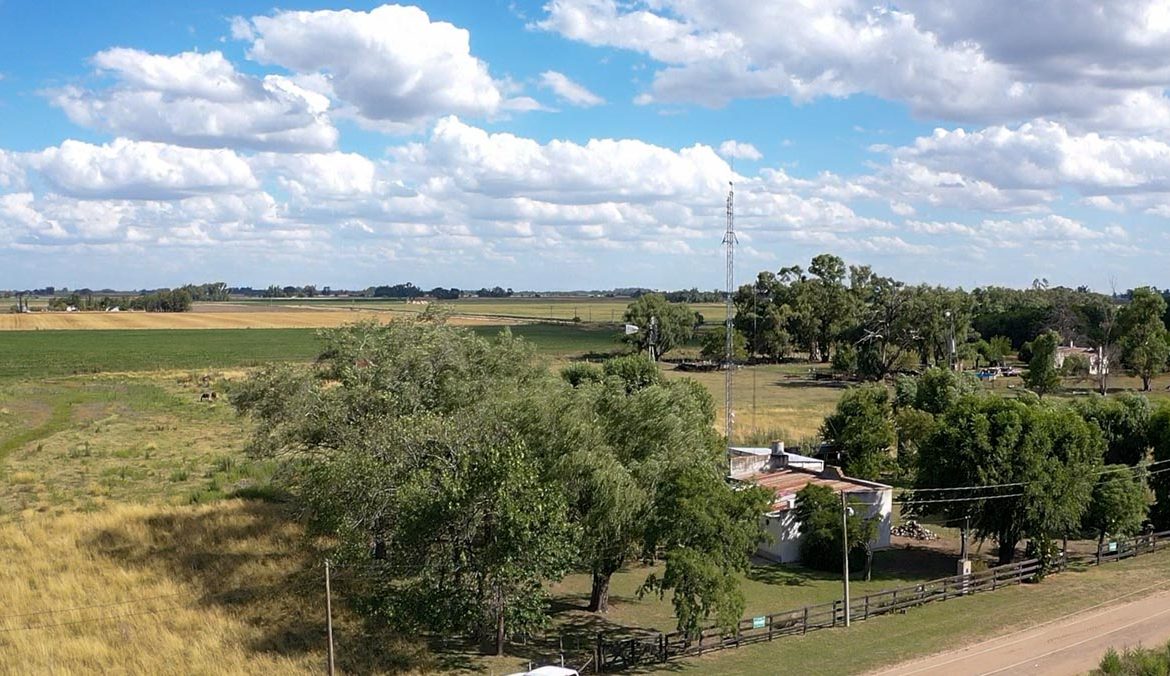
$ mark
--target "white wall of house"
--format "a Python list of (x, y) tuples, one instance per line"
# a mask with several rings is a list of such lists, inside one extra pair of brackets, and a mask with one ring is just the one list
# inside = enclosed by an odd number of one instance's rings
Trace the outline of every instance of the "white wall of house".
[[(771, 540), (760, 545), (757, 552), (762, 557), (781, 563), (799, 563), (801, 537), (799, 529), (800, 523), (795, 517), (794, 510), (788, 509), (766, 515), (763, 519), (764, 526)], [(888, 488), (876, 488), (866, 491), (851, 491), (847, 494), (852, 500), (870, 505), (865, 517), (878, 519), (877, 533), (870, 545), (876, 550), (888, 548), (891, 543), (892, 511), (892, 490)]]

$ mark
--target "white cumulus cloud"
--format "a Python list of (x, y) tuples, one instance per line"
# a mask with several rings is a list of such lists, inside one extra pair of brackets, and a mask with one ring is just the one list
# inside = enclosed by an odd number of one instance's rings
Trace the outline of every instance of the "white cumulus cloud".
[(154, 54), (126, 48), (116, 48), (97, 53), (92, 59), (99, 72), (116, 80), (110, 88), (91, 90), (70, 86), (50, 92), (50, 100), (76, 124), (133, 138), (200, 147), (243, 147), (278, 150), (328, 150), (335, 146), (339, 135), (328, 117), (329, 99), (305, 88), (282, 75), (268, 75), (260, 78), (242, 74), (219, 52), (187, 52), (171, 56)]
[[(355, 116), (385, 128), (408, 130), (440, 115), (490, 116), (509, 108), (509, 101), (489, 72), (488, 64), (471, 54), (469, 31), (446, 22), (432, 21), (426, 12), (413, 6), (383, 5), (366, 12), (349, 10), (283, 11), (233, 22), (233, 36), (250, 41), (249, 56), (263, 64), (275, 64), (301, 74), (322, 76), (332, 95), (352, 108)], [(525, 107), (523, 100), (512, 107)]]
[(96, 145), (69, 139), (57, 146), (23, 156), (24, 163), (36, 170), (57, 189), (72, 195), (97, 198), (112, 197), (131, 199), (175, 199), (199, 194), (235, 192), (255, 188), (257, 181), (246, 161), (234, 152), (226, 149), (197, 149), (119, 138), (108, 144)]
[(785, 96), (800, 101), (865, 93), (904, 103), (922, 117), (981, 122), (997, 122), (1043, 116), (1153, 130), (1170, 115), (1170, 102), (1163, 93), (1170, 81), (1170, 39), (1163, 0), (1120, 3), (1093, 0), (1018, 2), (1002, 0), (974, 4), (966, 0), (921, 0), (892, 4), (853, 0), (827, 0), (823, 2), (743, 3), (732, 0), (657, 0), (641, 2), (610, 0), (549, 0), (543, 17), (531, 25), (590, 45), (614, 47), (643, 53), (661, 65), (638, 102), (693, 103), (718, 107), (734, 99)]
[(734, 140), (727, 140), (720, 144), (719, 149), (719, 154), (725, 157), (737, 159), (754, 160), (758, 160), (762, 159), (762, 155), (754, 145), (747, 143)]
[(575, 106), (590, 107), (604, 104), (605, 100), (582, 85), (572, 80), (562, 73), (550, 70), (542, 73), (540, 77), (541, 85), (553, 91), (558, 98)]

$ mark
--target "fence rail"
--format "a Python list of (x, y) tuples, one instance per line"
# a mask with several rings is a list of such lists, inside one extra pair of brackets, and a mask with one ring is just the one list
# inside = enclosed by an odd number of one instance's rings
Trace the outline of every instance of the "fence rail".
[[(707, 627), (692, 637), (680, 632), (651, 632), (635, 637), (610, 637), (603, 632), (598, 634), (593, 663), (599, 671), (621, 671), (643, 665), (667, 662), (673, 659), (698, 656), (706, 653), (844, 625), (844, 602), (840, 600), (741, 620), (733, 629)], [(972, 573), (933, 580), (916, 585), (887, 590), (851, 599), (849, 607), (851, 621), (860, 621), (930, 603), (1021, 584), (1041, 571), (1042, 565), (1037, 558)], [(1170, 530), (1102, 544), (1097, 553), (1078, 558), (1081, 562), (1097, 565), (1170, 548)], [(1073, 559), (1069, 557), (1060, 562), (1059, 569)]]

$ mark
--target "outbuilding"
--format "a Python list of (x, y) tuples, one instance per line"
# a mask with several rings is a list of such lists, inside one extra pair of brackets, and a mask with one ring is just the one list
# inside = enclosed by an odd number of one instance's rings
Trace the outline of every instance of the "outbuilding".
[(761, 517), (772, 541), (760, 544), (758, 553), (761, 557), (782, 563), (794, 563), (800, 560), (800, 525), (795, 516), (796, 494), (808, 484), (826, 485), (836, 493), (846, 495), (848, 500), (865, 506), (865, 517), (878, 519), (877, 535), (871, 545), (874, 550), (889, 548), (892, 522), (892, 486), (845, 476), (839, 468), (826, 465), (823, 460), (784, 451), (783, 442), (774, 442), (771, 448), (749, 447), (729, 447), (729, 477), (731, 481), (760, 486), (773, 491), (774, 498), (769, 511)]

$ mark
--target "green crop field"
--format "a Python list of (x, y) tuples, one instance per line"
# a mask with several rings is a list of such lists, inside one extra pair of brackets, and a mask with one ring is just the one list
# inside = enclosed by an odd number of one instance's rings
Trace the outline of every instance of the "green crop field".
[[(308, 361), (317, 355), (321, 345), (315, 329), (206, 329), (202, 330), (81, 330), (0, 332), (0, 379), (59, 376), (86, 373), (188, 369), (229, 368), (279, 361)], [(572, 325), (529, 324), (510, 327), (513, 333), (531, 341), (539, 352), (556, 357), (612, 352), (620, 347), (615, 330)], [(472, 329), (482, 335), (494, 335), (503, 329), (498, 326), (482, 326)]]

